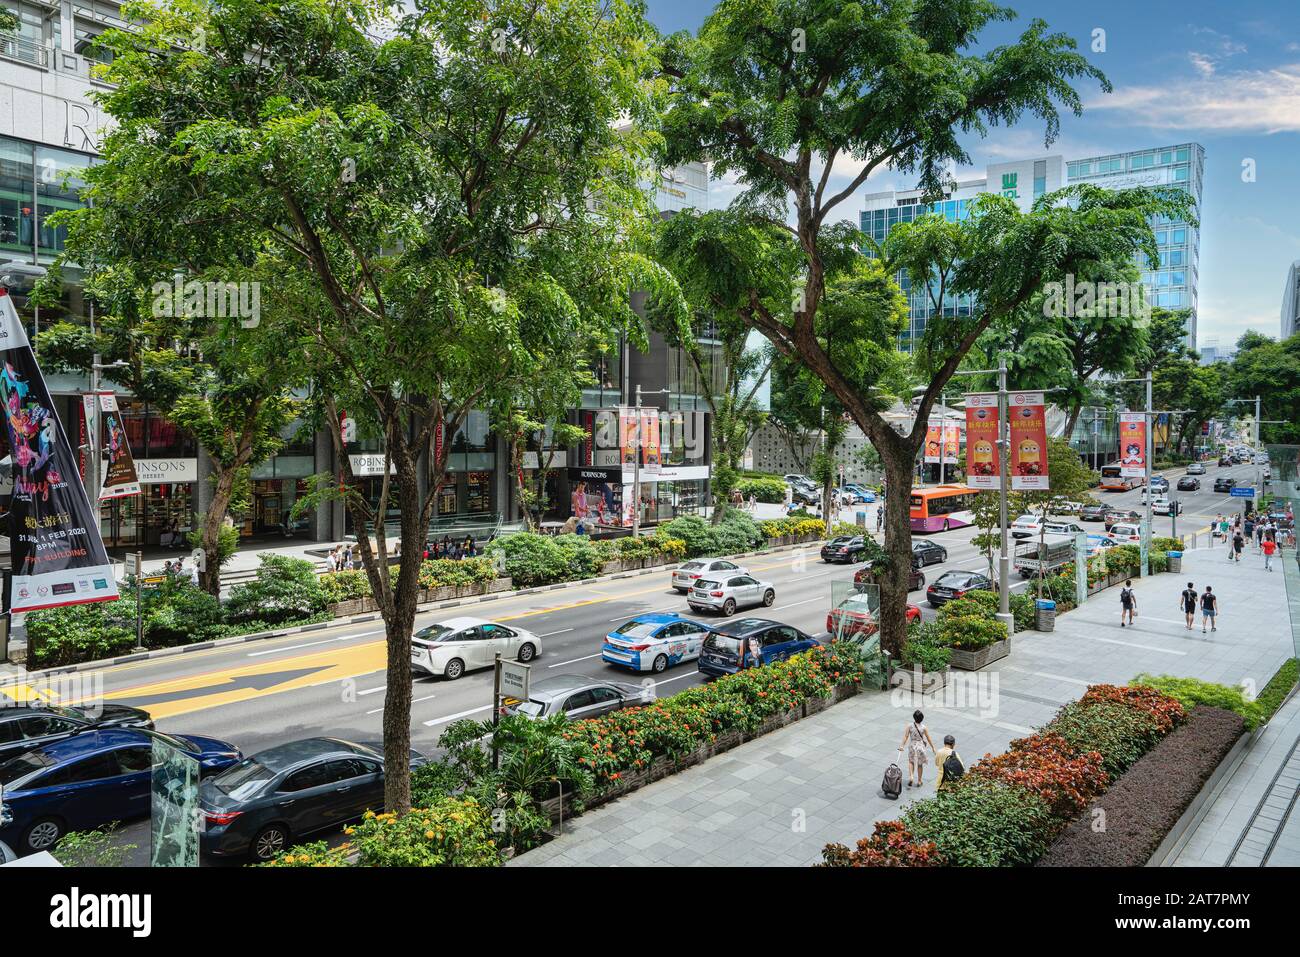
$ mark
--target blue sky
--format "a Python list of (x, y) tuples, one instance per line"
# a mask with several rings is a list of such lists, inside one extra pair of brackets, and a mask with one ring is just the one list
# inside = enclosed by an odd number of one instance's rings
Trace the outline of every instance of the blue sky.
[[(1031, 17), (1044, 18), (1053, 29), (1076, 37), (1080, 47), (1108, 76), (1115, 90), (1106, 96), (1093, 84), (1083, 86), (1084, 116), (1063, 116), (1060, 138), (1045, 149), (1042, 125), (1029, 121), (966, 143), (975, 168), (982, 176), (984, 164), (1051, 153), (1071, 158), (1192, 141), (1206, 147), (1199, 277), (1199, 340), (1230, 347), (1247, 328), (1278, 336), (1282, 290), (1290, 262), (1300, 259), (1300, 14), (1294, 1), (1235, 0), (1231, 3), (1191, 0), (1059, 2), (1055, 0), (1005, 0), (1020, 16), (1010, 24), (996, 24), (985, 33), (988, 46), (1013, 39)], [(713, 5), (683, 0), (647, 0), (650, 18), (662, 32), (697, 28)], [(862, 192), (913, 186), (907, 178), (886, 170), (873, 175)], [(1091, 53), (1093, 30), (1105, 30), (1105, 52)], [(1243, 182), (1243, 160), (1254, 160), (1255, 181)], [(860, 200), (842, 205), (844, 218), (856, 218)], [(730, 191), (724, 186), (716, 193), (724, 202)]]

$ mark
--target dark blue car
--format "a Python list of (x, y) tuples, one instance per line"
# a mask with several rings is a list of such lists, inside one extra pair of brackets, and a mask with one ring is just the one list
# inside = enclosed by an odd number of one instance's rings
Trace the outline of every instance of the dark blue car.
[(756, 667), (787, 658), (820, 645), (821, 641), (789, 625), (758, 618), (742, 618), (714, 626), (712, 633), (704, 640), (697, 667), (701, 673), (714, 677), (733, 674), (745, 668)]
[[(20, 855), (51, 849), (64, 834), (145, 816), (150, 813), (150, 783), (152, 763), (152, 738), (144, 732), (123, 728), (89, 730), (27, 752), (0, 764), (0, 781), (6, 813), (0, 831), (0, 839)], [(161, 735), (168, 742), (200, 761), (203, 774), (218, 771), (242, 758), (241, 752), (231, 744), (206, 737)]]

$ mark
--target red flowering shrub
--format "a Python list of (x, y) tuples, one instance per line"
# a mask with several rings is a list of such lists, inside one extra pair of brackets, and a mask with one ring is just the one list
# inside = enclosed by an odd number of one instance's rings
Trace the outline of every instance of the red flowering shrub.
[(1080, 700), (1079, 704), (1111, 703), (1118, 704), (1146, 714), (1153, 718), (1160, 734), (1166, 734), (1185, 719), (1186, 715), (1182, 704), (1175, 698), (1152, 688), (1138, 685), (1128, 686), (1103, 685), (1091, 685)]
[(997, 756), (987, 756), (971, 768), (971, 776), (1004, 781), (1031, 791), (1046, 801), (1053, 816), (1066, 822), (1081, 813), (1091, 800), (1105, 791), (1110, 779), (1104, 769), (1102, 755), (1096, 751), (1078, 752), (1059, 734), (1043, 731), (1026, 738), (1014, 740), (1008, 752)]
[(920, 841), (899, 821), (876, 822), (872, 837), (858, 840), (856, 851), (837, 843), (827, 844), (823, 850), (823, 867), (914, 867), (943, 866), (945, 862), (932, 841)]

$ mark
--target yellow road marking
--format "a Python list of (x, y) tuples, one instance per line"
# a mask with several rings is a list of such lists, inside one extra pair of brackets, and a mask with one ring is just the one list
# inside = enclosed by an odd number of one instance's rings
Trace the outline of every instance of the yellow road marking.
[(58, 695), (49, 688), (38, 688), (30, 684), (14, 684), (0, 687), (0, 696), (14, 704), (26, 704), (34, 702), (52, 703), (57, 699)]

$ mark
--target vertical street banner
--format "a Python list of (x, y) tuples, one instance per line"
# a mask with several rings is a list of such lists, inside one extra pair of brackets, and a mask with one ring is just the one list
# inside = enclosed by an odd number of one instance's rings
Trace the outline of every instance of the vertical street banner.
[(1010, 392), (1008, 396), (1011, 489), (1023, 491), (1044, 490), (1050, 487), (1047, 454), (1044, 393), (1040, 392)]
[(639, 458), (638, 454), (640, 425), (636, 408), (623, 406), (618, 408), (620, 458), (624, 482), (629, 483), (634, 482), (634, 474)]
[(14, 486), (10, 510), (13, 576), (11, 612), (118, 599), (115, 578), (99, 531), (97, 506), (92, 507), (78, 473), (78, 464), (10, 296), (0, 288), (0, 398), (4, 403), (14, 474)]
[(652, 408), (643, 408), (640, 413), (641, 443), (643, 471), (650, 481), (655, 481), (660, 473), (661, 465), (659, 410)]
[(139, 480), (127, 439), (124, 424), (114, 394), (105, 392), (98, 395), (99, 418), (102, 423), (100, 447), (106, 455), (106, 463), (102, 470), (103, 478), (98, 498), (102, 501), (140, 495), (141, 489)]
[(996, 489), (1000, 487), (1000, 475), (998, 464), (997, 443), (999, 436), (998, 395), (994, 393), (974, 393), (966, 395), (967, 475), (967, 486), (979, 489)]
[(924, 448), (924, 456), (923, 461), (927, 464), (936, 464), (940, 462), (943, 451), (943, 426), (939, 421), (930, 420), (927, 425), (927, 429)]
[(1142, 412), (1125, 412), (1119, 414), (1119, 461), (1122, 477), (1146, 477), (1146, 450), (1147, 446), (1146, 435), (1146, 414)]
[(956, 423), (945, 423), (943, 431), (944, 435), (943, 458), (944, 463), (950, 465), (957, 465), (960, 440), (960, 426)]

